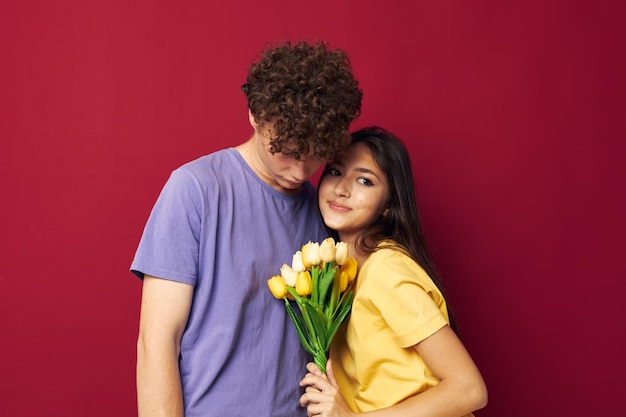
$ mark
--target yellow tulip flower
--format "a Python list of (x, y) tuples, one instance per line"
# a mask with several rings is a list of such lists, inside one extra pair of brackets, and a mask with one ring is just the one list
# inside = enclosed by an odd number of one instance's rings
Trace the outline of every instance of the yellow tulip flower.
[(310, 294), (312, 290), (312, 280), (309, 271), (303, 271), (298, 273), (296, 280), (296, 286), (295, 286), (297, 294), (301, 296), (306, 296)]
[(319, 255), (319, 249), (320, 245), (316, 242), (314, 243), (309, 241), (308, 243), (302, 246), (302, 253), (303, 263), (306, 269), (312, 266), (320, 265), (319, 264), (321, 261)]
[(282, 264), (284, 265), (280, 268), (281, 275), (284, 280), (284, 282), (288, 285), (295, 288), (297, 273), (298, 275), (298, 271), (296, 271), (290, 266), (286, 264)]
[(303, 255), (301, 251), (297, 251), (293, 256), (292, 259), (292, 263), (291, 267), (296, 271), (300, 272), (306, 270), (306, 268), (303, 262)]
[(357, 263), (356, 259), (352, 258), (347, 258), (345, 263), (341, 266), (339, 270), (340, 274), (346, 274), (347, 280), (348, 283), (352, 281), (356, 277), (357, 273)]
[(348, 273), (345, 271), (340, 271), (339, 274), (339, 289), (340, 293), (344, 292), (347, 288), (349, 281)]
[(269, 288), (272, 294), (275, 298), (280, 299), (284, 298), (287, 294), (286, 284), (283, 278), (279, 275), (274, 275), (276, 276), (271, 277), (267, 282)]
[(326, 263), (332, 262), (335, 258), (336, 252), (336, 248), (334, 238), (330, 237), (324, 240), (321, 244), (319, 250), (319, 255), (321, 260)]
[(336, 250), (335, 261), (338, 265), (342, 265), (345, 263), (348, 256), (348, 246), (346, 242), (337, 242), (336, 246)]

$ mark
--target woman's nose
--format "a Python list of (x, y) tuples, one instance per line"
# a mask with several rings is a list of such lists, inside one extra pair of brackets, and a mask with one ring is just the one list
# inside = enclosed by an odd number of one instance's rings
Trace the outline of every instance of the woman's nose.
[(336, 195), (344, 197), (349, 197), (350, 194), (348, 185), (345, 178), (340, 178), (337, 182), (335, 186), (335, 190), (334, 190)]

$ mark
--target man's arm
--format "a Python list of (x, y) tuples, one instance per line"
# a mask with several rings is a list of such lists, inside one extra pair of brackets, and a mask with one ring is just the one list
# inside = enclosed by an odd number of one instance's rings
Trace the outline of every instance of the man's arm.
[(188, 319), (193, 293), (193, 286), (145, 275), (143, 282), (139, 335), (137, 345), (137, 392), (139, 417), (184, 417), (184, 412), (181, 383), (178, 363), (181, 338)]

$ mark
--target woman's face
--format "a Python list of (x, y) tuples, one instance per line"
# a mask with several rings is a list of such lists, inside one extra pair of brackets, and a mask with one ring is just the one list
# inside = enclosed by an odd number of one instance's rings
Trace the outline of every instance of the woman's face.
[(367, 228), (380, 218), (386, 208), (389, 188), (386, 178), (373, 159), (370, 151), (365, 144), (356, 143), (350, 146), (344, 158), (329, 165), (321, 181), (318, 192), (320, 209), (326, 225), (339, 232), (339, 236), (342, 241), (352, 242)]

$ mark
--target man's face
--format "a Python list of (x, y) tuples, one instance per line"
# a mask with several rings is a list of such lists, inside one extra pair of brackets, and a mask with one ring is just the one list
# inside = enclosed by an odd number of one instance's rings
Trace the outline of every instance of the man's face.
[(253, 154), (247, 160), (250, 166), (261, 179), (276, 190), (288, 194), (296, 194), (301, 190), (302, 184), (314, 175), (326, 162), (312, 155), (301, 155), (299, 159), (294, 158), (289, 154), (293, 149), (288, 142), (283, 147), (282, 152), (272, 153), (270, 144), (273, 130), (273, 123), (269, 122), (258, 124), (251, 112), (249, 112), (250, 123), (254, 130), (254, 135), (251, 140), (254, 148)]
[(268, 136), (264, 135), (259, 141), (258, 153), (262, 164), (262, 170), (261, 175), (266, 182), (274, 188), (286, 194), (291, 194), (299, 192), (303, 183), (313, 176), (326, 162), (312, 155), (313, 154), (302, 156), (297, 160), (290, 156), (288, 146), (281, 152), (272, 154), (270, 151), (270, 140)]

